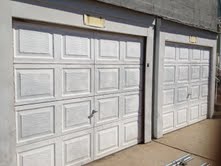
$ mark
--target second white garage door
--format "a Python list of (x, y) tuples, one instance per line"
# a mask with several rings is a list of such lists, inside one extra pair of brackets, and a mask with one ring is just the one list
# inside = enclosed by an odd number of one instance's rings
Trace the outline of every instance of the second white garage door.
[(60, 28), (53, 26), (49, 26), (16, 22), (14, 25), (14, 51), (15, 101), (18, 163), (19, 166), (41, 166), (80, 165), (140, 142), (142, 138), (141, 124), (142, 110), (142, 100), (143, 87), (142, 83), (143, 43), (143, 38), (114, 34), (99, 33), (90, 31), (75, 29)]
[(202, 47), (197, 46), (185, 45), (173, 43), (166, 43), (165, 48), (164, 60), (163, 81), (163, 134), (191, 124), (207, 118), (208, 92), (209, 68), (210, 52), (208, 48)]

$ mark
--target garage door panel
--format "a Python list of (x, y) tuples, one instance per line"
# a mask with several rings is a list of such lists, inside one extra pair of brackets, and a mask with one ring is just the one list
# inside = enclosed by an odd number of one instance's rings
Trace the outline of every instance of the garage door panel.
[(91, 37), (91, 35), (87, 33), (78, 33), (74, 32), (76, 33), (62, 35), (62, 55), (62, 59), (68, 59), (80, 61), (80, 60), (84, 61), (85, 60), (93, 60), (91, 47), (92, 39), (90, 39)]
[(43, 166), (41, 165), (48, 166), (53, 166), (55, 165), (54, 160), (55, 162), (55, 146), (53, 145), (46, 145), (48, 146), (41, 147), (34, 149), (29, 150), (29, 151), (18, 153), (18, 165), (21, 166)]
[(173, 129), (175, 125), (174, 121), (175, 123), (174, 116), (174, 112), (169, 112), (171, 113), (167, 113), (163, 114), (163, 131), (164, 133), (169, 131)]
[(176, 61), (176, 48), (173, 46), (175, 45), (169, 44), (165, 47), (165, 53), (164, 60), (167, 61)]
[(164, 89), (163, 92), (163, 106), (167, 106), (171, 105), (175, 103), (175, 88), (170, 88), (172, 89)]
[(181, 127), (187, 125), (188, 121), (188, 108), (181, 108), (183, 109), (178, 109), (177, 111), (177, 115), (176, 115), (177, 117), (176, 120), (177, 118), (176, 127)]
[(178, 65), (177, 68), (177, 83), (185, 83), (189, 81), (189, 66), (187, 65)]
[(55, 37), (55, 51), (57, 58), (57, 62), (62, 63), (81, 64), (90, 64), (94, 63), (94, 44), (93, 33), (89, 31), (76, 28), (74, 29), (65, 28), (61, 28), (56, 31)]
[(123, 121), (122, 126), (122, 133), (123, 131), (122, 142), (123, 146), (126, 147), (134, 145), (140, 143), (142, 141), (142, 137), (141, 116), (138, 117), (129, 119)]
[(55, 107), (53, 106), (47, 106), (49, 107), (36, 108), (24, 110), (20, 110), (20, 111), (16, 113), (16, 120), (17, 124), (16, 127), (17, 133), (17, 137), (18, 143), (23, 142), (29, 140), (33, 140), (52, 135), (56, 134), (55, 133)]
[(202, 50), (202, 56), (201, 61), (203, 62), (205, 62), (209, 63), (210, 55), (210, 51), (206, 49)]
[(200, 108), (199, 104), (195, 105), (191, 105), (190, 108), (190, 122), (197, 121), (199, 117)]
[(121, 35), (119, 35), (108, 33), (96, 33), (95, 42), (95, 63), (98, 64), (123, 64), (123, 56), (125, 53), (125, 44), (123, 40), (121, 40), (125, 37)]
[(110, 125), (103, 126), (96, 129), (95, 134), (95, 158), (99, 158), (112, 153), (118, 150), (119, 150), (120, 146), (120, 125), (118, 124), (108, 124)]
[(123, 84), (122, 86), (123, 90), (138, 90), (143, 88), (142, 85), (142, 77), (143, 79), (142, 74), (143, 74), (142, 71), (143, 71), (141, 66), (135, 66), (127, 65), (127, 67), (123, 67), (123, 73), (122, 80)]
[(209, 65), (204, 65), (200, 68), (202, 68), (202, 77), (201, 75), (202, 80), (204, 80), (208, 81), (209, 77)]
[[(45, 54), (51, 57), (52, 55), (52, 35), (48, 33), (44, 32), (35, 31), (27, 30), (19, 30), (19, 51), (21, 53), (27, 54), (28, 53), (36, 54), (40, 54), (39, 56), (43, 54)], [(29, 56), (31, 56), (30, 54)]]
[(94, 70), (92, 66), (73, 66), (71, 67), (62, 69), (62, 75), (63, 89), (62, 96), (70, 96), (68, 97), (75, 96), (79, 96), (92, 95), (94, 92), (93, 86), (94, 78)]
[(120, 91), (120, 82), (121, 80), (120, 69), (121, 71), (120, 66), (111, 66), (105, 65), (107, 66), (96, 66), (95, 69), (95, 74), (96, 94), (109, 93), (113, 92)]
[(191, 73), (191, 78), (190, 78), (192, 82), (195, 82), (200, 81), (201, 75), (200, 77), (201, 71), (201, 66), (199, 65), (194, 65), (192, 66), (191, 67), (191, 71), (190, 69)]
[(178, 87), (177, 90), (177, 103), (187, 102), (188, 98), (188, 86), (183, 86), (185, 87)]
[(112, 60), (119, 63), (121, 59), (120, 52), (121, 54), (121, 48), (122, 50), (120, 43), (120, 39), (113, 35), (114, 36), (106, 35), (99, 35), (96, 41), (95, 40), (96, 46), (96, 62), (99, 63), (104, 63), (104, 61), (108, 61), (110, 64)]
[(171, 84), (175, 83), (176, 66), (174, 65), (164, 65), (164, 74), (163, 78), (164, 76), (163, 83), (166, 84)]
[(92, 136), (89, 132), (89, 134), (77, 136), (78, 137), (71, 138), (67, 140), (64, 140), (62, 146), (63, 144), (63, 160), (64, 158), (63, 164), (64, 166), (75, 165), (80, 165), (84, 163), (88, 162), (92, 160)]
[(55, 92), (54, 81), (55, 73), (54, 68), (45, 68), (45, 70), (43, 66), (43, 68), (16, 68), (15, 71), (15, 86), (16, 98), (16, 102), (21, 102), (30, 101), (38, 99), (41, 100), (53, 98), (55, 97)]
[(125, 36), (110, 34), (99, 34), (96, 36), (95, 43), (95, 53), (96, 58), (95, 62), (98, 64), (142, 64), (143, 62), (143, 52), (144, 42), (142, 38), (125, 37)]
[(116, 95), (108, 95), (95, 97), (95, 111), (98, 111), (95, 116), (95, 125), (98, 125), (110, 123), (114, 121), (119, 121), (120, 119), (120, 110), (122, 110), (122, 107), (120, 103), (120, 94)]
[(66, 166), (77, 165), (81, 165), (139, 143), (142, 137), (142, 104), (143, 86), (144, 38), (126, 35), (91, 31), (75, 28), (56, 27), (53, 25), (20, 23), (14, 25), (14, 47), (15, 51), (14, 65), (15, 101), (17, 145), (18, 166), (38, 166), (42, 165), (47, 166), (61, 165)]
[(90, 117), (93, 107), (93, 102), (92, 98), (85, 98), (87, 99), (77, 100), (78, 101), (74, 100), (70, 101), (63, 104), (62, 105), (62, 128), (63, 132), (71, 131), (73, 132), (77, 130), (83, 130), (83, 129), (92, 127), (93, 123), (92, 119)]
[(163, 114), (170, 113), (168, 112), (173, 112), (177, 107), (178, 106), (170, 105), (168, 106), (164, 106), (162, 109)]
[(192, 51), (191, 61), (192, 60), (193, 61), (197, 61), (197, 62), (201, 60), (201, 50), (196, 48), (195, 47)]
[(202, 84), (201, 87), (201, 98), (204, 99), (208, 97), (208, 84)]
[(48, 29), (41, 26), (23, 26), (21, 30), (19, 26), (14, 30), (15, 44), (15, 55), (14, 53), (15, 58), (30, 59), (53, 59), (54, 56), (53, 51), (53, 34), (49, 32), (49, 30)]
[(108, 60), (113, 59), (120, 60), (120, 54), (119, 56), (120, 52), (119, 50), (120, 44), (120, 42), (118, 41), (109, 40), (101, 39), (100, 42), (99, 46), (100, 45), (98, 60), (99, 59), (106, 59), (106, 60), (110, 59)]
[(185, 47), (181, 46), (180, 48), (179, 46), (179, 52), (177, 53), (178, 55), (178, 61), (181, 62), (185, 62), (186, 60), (186, 63), (189, 59), (189, 49)]
[(123, 107), (124, 105), (123, 117), (127, 118), (130, 117), (136, 117), (142, 114), (142, 92), (138, 92), (140, 91), (137, 92), (127, 93), (123, 95)]
[[(163, 114), (163, 133), (166, 133), (196, 122), (206, 118), (207, 110), (208, 90), (209, 68), (209, 61), (210, 53), (209, 49), (198, 46), (187, 45), (171, 43), (166, 43), (165, 49), (164, 62), (164, 70), (163, 76), (164, 76), (162, 96), (163, 102), (162, 106)], [(175, 78), (172, 77), (175, 71)]]
[(143, 41), (141, 38), (140, 40), (136, 39), (129, 39), (131, 40), (127, 40), (126, 43), (126, 52), (124, 61), (126, 62), (128, 61), (140, 63), (143, 61)]
[(199, 100), (200, 98), (200, 85), (192, 85), (191, 88), (191, 92), (190, 99), (193, 100)]
[(203, 116), (207, 115), (208, 109), (208, 103), (206, 102), (207, 103), (202, 103), (201, 106), (201, 116)]

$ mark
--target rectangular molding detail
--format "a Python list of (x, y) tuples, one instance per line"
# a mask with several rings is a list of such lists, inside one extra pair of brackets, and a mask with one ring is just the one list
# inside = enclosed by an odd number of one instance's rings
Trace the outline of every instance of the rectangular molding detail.
[(137, 121), (133, 121), (125, 123), (124, 122), (123, 131), (124, 129), (124, 133), (123, 137), (124, 135), (123, 144), (125, 145), (129, 144), (133, 143), (131, 144), (135, 144), (139, 143), (139, 142), (141, 138), (141, 133), (139, 121), (135, 120)]
[(118, 91), (120, 88), (120, 68), (111, 67), (109, 68), (97, 68), (97, 78), (98, 94), (99, 92), (103, 92)]
[(63, 95), (65, 95), (88, 94), (92, 93), (92, 73), (91, 68), (72, 68), (74, 69), (68, 68), (70, 69), (63, 69), (63, 74), (62, 79), (63, 77)]
[(63, 120), (63, 130), (65, 131), (69, 130), (73, 130), (88, 127), (86, 128), (91, 127), (92, 123), (90, 118), (87, 118), (91, 115), (92, 107), (92, 100), (84, 100), (86, 101), (75, 102), (71, 102), (63, 104), (62, 112)]
[(209, 48), (198, 46), (175, 43), (165, 42), (165, 51), (163, 59), (164, 61), (164, 66), (162, 76), (164, 77), (162, 85), (163, 85), (162, 95), (162, 102), (163, 102), (161, 106), (163, 111), (163, 133), (167, 133), (180, 128), (199, 121), (206, 118), (207, 114), (207, 107), (209, 79), (209, 65), (210, 53)]
[(83, 165), (89, 162), (113, 153), (138, 143), (141, 139), (142, 117), (144, 109), (142, 98), (144, 87), (143, 82), (144, 44), (146, 39), (143, 37), (98, 31), (73, 27), (60, 26), (43, 23), (14, 21), (13, 25), (14, 35), (14, 77), (15, 103), (17, 146), (18, 166), (68, 166)]
[(110, 96), (112, 97), (108, 97), (100, 98), (96, 99), (97, 109), (98, 113), (97, 114), (97, 122), (95, 122), (99, 124), (102, 123), (107, 123), (113, 120), (119, 119), (120, 113), (120, 100), (118, 96)]
[(53, 45), (54, 40), (53, 35), (47, 28), (40, 26), (26, 25), (24, 26), (20, 24), (17, 24), (14, 28), (14, 34), (15, 54), (15, 58), (34, 59), (52, 59), (54, 58)]
[(91, 134), (86, 134), (88, 135), (83, 135), (79, 136), (63, 141), (63, 152), (64, 162), (64, 166), (75, 165), (79, 165), (79, 164), (92, 159), (92, 151), (91, 147), (92, 141), (91, 136), (92, 138)]
[(130, 89), (135, 90), (133, 89), (137, 90), (142, 88), (142, 74), (141, 70), (142, 70), (140, 66), (136, 67), (134, 66), (132, 67), (124, 67), (124, 80), (123, 78), (124, 83), (123, 88), (126, 89)]
[(170, 113), (164, 114), (163, 117), (163, 128), (164, 130), (168, 130), (174, 127), (174, 113), (172, 112)]
[(117, 40), (111, 40), (107, 38), (108, 39), (100, 39), (99, 44), (99, 60), (103, 60), (102, 59), (106, 60), (110, 59), (110, 60), (114, 59), (116, 60), (120, 60), (120, 42)]
[(143, 60), (143, 41), (141, 40), (132, 39), (126, 42), (126, 53), (125, 60), (128, 61), (132, 60), (141, 61)]
[(55, 165), (54, 160), (55, 162), (55, 145), (48, 145), (46, 146), (34, 149), (29, 150), (25, 152), (18, 153), (18, 166), (49, 166), (53, 166)]
[(17, 121), (17, 135), (19, 143), (21, 140), (22, 142), (28, 139), (34, 139), (54, 134), (55, 130), (55, 110), (54, 106), (49, 106), (47, 107), (37, 108), (33, 109), (20, 111), (16, 113)]
[(108, 153), (108, 151), (111, 151), (116, 149), (119, 148), (119, 126), (115, 126), (113, 127), (112, 127), (98, 131), (96, 134), (96, 155), (102, 155), (104, 153)]
[(62, 38), (62, 47), (63, 53), (62, 51), (63, 57), (64, 59), (83, 60), (89, 60), (92, 58), (91, 55), (91, 43), (90, 34), (86, 32), (83, 35), (83, 32), (76, 33), (72, 32), (65, 34)]
[(31, 100), (40, 99), (50, 98), (54, 97), (54, 70), (52, 69), (39, 69), (28, 68), (24, 69), (16, 69), (15, 72), (15, 87), (16, 97), (16, 101), (27, 101)]
[(124, 95), (124, 116), (136, 116), (141, 114), (142, 107), (142, 103), (141, 101), (142, 99), (140, 94), (138, 93), (140, 92), (136, 93), (135, 93)]

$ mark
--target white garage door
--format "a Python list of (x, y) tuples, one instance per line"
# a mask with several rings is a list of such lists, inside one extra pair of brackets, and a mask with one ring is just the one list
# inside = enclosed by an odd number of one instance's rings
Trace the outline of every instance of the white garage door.
[(165, 47), (163, 82), (163, 133), (166, 133), (199, 121), (207, 117), (208, 93), (209, 65), (210, 53), (209, 49), (202, 47), (193, 46), (177, 44), (173, 43), (167, 43)]
[(117, 34), (111, 34), (75, 29), (69, 29), (60, 27), (15, 22), (13, 26), (14, 28), (14, 73), (16, 122), (17, 142), (17, 158), (19, 166), (59, 166), (80, 165), (99, 158), (140, 142), (142, 138), (141, 134), (142, 98), (142, 78), (143, 38), (126, 36)]

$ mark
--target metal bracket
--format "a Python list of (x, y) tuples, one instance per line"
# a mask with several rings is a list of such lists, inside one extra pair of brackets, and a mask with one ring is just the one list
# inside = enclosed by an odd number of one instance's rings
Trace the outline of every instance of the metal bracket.
[(99, 112), (95, 110), (92, 110), (91, 114), (88, 116), (89, 119), (93, 117), (95, 113)]
[(173, 161), (170, 163), (164, 166), (183, 166), (187, 165), (187, 161), (188, 162), (194, 158), (190, 156), (192, 155), (188, 154), (180, 158), (178, 158), (178, 159)]
[(208, 163), (204, 163), (200, 166), (210, 166), (210, 164)]
[(192, 94), (193, 93), (188, 93), (187, 96), (188, 99)]

